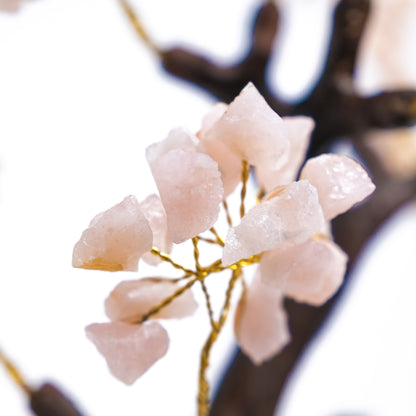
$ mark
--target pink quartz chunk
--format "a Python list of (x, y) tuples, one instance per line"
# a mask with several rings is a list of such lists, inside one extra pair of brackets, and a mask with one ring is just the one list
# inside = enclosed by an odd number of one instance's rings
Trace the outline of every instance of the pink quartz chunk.
[(233, 192), (241, 181), (242, 164), (241, 159), (236, 156), (223, 142), (213, 139), (209, 140), (205, 140), (202, 138), (202, 143), (208, 155), (218, 163), (219, 170), (221, 174), (221, 179), (223, 183), (224, 191), (224, 198)]
[(299, 243), (303, 242), (320, 230), (324, 225), (324, 220), (322, 210), (319, 204), (317, 191), (308, 181), (295, 182), (283, 188), (268, 200), (264, 200), (249, 211), (242, 219), (239, 225), (229, 229), (225, 242), (222, 261), (224, 265), (229, 265), (238, 261), (267, 250), (271, 250), (286, 242)]
[(166, 331), (158, 322), (152, 321), (137, 325), (132, 325), (121, 322), (101, 323), (92, 324), (86, 327), (85, 331), (89, 340), (93, 342), (97, 349), (105, 358), (110, 371), (115, 377), (127, 385), (131, 385), (153, 365), (157, 361), (165, 355), (168, 349), (169, 343), (169, 339)]
[(166, 212), (169, 232), (174, 243), (180, 243), (189, 239), (210, 228), (217, 220), (223, 195), (223, 187), (217, 163), (209, 156), (203, 153), (185, 151), (178, 149), (171, 150), (154, 160), (151, 165), (152, 173), (158, 188), (161, 199)]
[(240, 182), (241, 180), (242, 163), (240, 158), (234, 153), (221, 141), (208, 136), (207, 133), (215, 122), (219, 120), (228, 108), (228, 105), (224, 103), (216, 103), (203, 119), (201, 130), (197, 133), (205, 150), (218, 164), (224, 188), (224, 198), (231, 194)]
[[(153, 234), (153, 245), (162, 252), (166, 253), (170, 253), (172, 246), (172, 242), (168, 230), (166, 213), (158, 195), (153, 194), (148, 196), (145, 200), (140, 203), (140, 208), (145, 217), (148, 221)], [(147, 263), (156, 266), (162, 261), (160, 259), (149, 252), (144, 254), (141, 258)]]
[(228, 108), (228, 104), (221, 102), (219, 102), (214, 104), (210, 110), (204, 117), (201, 124), (201, 128), (198, 133), (198, 137), (204, 137), (209, 130), (224, 114)]
[(347, 156), (331, 154), (323, 154), (309, 160), (301, 171), (301, 178), (309, 180), (318, 190), (319, 200), (324, 213), (325, 219), (330, 220), (340, 214), (344, 213), (353, 206), (367, 197), (375, 190), (375, 186), (365, 170), (358, 162)]
[(284, 245), (275, 250), (264, 253), (261, 260), (260, 266), (262, 281), (269, 286), (271, 286), (297, 301), (317, 306), (322, 305), (334, 295), (341, 285), (345, 274), (348, 257), (341, 248), (330, 240), (317, 238), (318, 239), (310, 239), (303, 243), (295, 245)]
[(258, 273), (255, 278), (240, 301), (236, 312), (234, 324), (235, 332), (238, 342), (242, 350), (256, 365), (260, 365), (264, 361), (269, 359), (282, 350), (290, 341), (290, 334), (288, 328), (287, 317), (283, 305), (283, 300), (282, 295), (277, 292), (272, 290), (261, 282)]
[(195, 152), (198, 150), (198, 146), (199, 142), (198, 138), (186, 129), (182, 127), (177, 127), (179, 128), (172, 129), (164, 140), (153, 144), (149, 146), (146, 150), (146, 157), (149, 164), (152, 170), (153, 163), (157, 163), (160, 157), (172, 150), (176, 150), (180, 149), (184, 151), (191, 152)]
[(284, 165), (277, 169), (268, 169), (261, 165), (256, 167), (256, 176), (260, 185), (266, 192), (270, 192), (273, 188), (287, 184), (296, 180), (301, 166), (305, 159), (310, 140), (310, 137), (315, 124), (312, 118), (303, 116), (298, 116), (294, 117), (282, 117), (287, 128), (290, 145), (290, 150), (288, 159)]
[(285, 124), (278, 114), (273, 111), (251, 82), (249, 83), (229, 106), (224, 114), (207, 132), (205, 136), (207, 140), (220, 140), (241, 159), (246, 161), (255, 166), (263, 166), (268, 169), (276, 169), (282, 166), (288, 158), (289, 146), (288, 134)]
[(131, 271), (137, 271), (139, 258), (152, 247), (152, 232), (148, 222), (140, 209), (137, 199), (133, 196), (128, 196), (120, 203), (108, 210), (96, 216), (91, 222), (89, 226), (83, 233), (80, 239), (74, 248), (73, 253), (72, 263), (74, 267), (89, 269), (112, 271), (118, 271), (122, 270)]
[[(107, 316), (113, 321), (122, 321), (130, 323), (139, 321), (145, 315), (154, 307), (170, 296), (180, 288), (178, 284), (171, 280), (166, 278), (142, 278), (144, 279), (129, 281), (124, 281), (118, 284), (105, 301), (105, 307)], [(174, 318), (181, 318), (192, 315), (198, 307), (191, 290), (187, 290), (161, 310), (156, 314), (150, 317), (163, 319)]]

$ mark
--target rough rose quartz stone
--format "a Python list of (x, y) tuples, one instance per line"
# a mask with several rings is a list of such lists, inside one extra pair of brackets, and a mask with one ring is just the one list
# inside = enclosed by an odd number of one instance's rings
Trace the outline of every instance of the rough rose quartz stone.
[(283, 305), (283, 297), (277, 292), (272, 290), (261, 282), (259, 276), (258, 272), (251, 285), (247, 288), (245, 296), (242, 297), (237, 307), (234, 324), (235, 333), (239, 344), (242, 350), (256, 365), (260, 365), (264, 361), (269, 359), (282, 350), (290, 342), (290, 334), (288, 328), (287, 317)]
[(180, 243), (189, 239), (210, 228), (217, 220), (223, 195), (223, 187), (217, 163), (207, 154), (185, 151), (178, 149), (169, 151), (152, 162), (151, 167), (153, 176), (157, 185), (162, 202), (166, 212), (169, 232), (174, 243)]
[[(162, 252), (166, 253), (170, 253), (172, 246), (172, 242), (168, 230), (166, 213), (158, 195), (153, 194), (148, 196), (145, 200), (140, 203), (140, 208), (145, 217), (148, 221), (153, 234), (153, 245)], [(154, 266), (158, 265), (161, 261), (158, 257), (149, 252), (144, 254), (142, 258), (145, 262)]]
[(127, 385), (131, 385), (153, 365), (157, 361), (165, 355), (168, 349), (169, 343), (169, 339), (166, 330), (157, 322), (151, 321), (138, 325), (132, 325), (121, 322), (99, 323), (92, 324), (86, 327), (85, 331), (88, 338), (93, 342), (97, 349), (105, 358), (110, 371), (115, 377)]
[(264, 253), (260, 263), (261, 276), (264, 283), (276, 289), (299, 302), (302, 302), (317, 306), (322, 305), (336, 293), (342, 282), (345, 274), (348, 257), (341, 248), (330, 240), (318, 239), (310, 239), (303, 243), (295, 245), (284, 245), (275, 250)]
[(18, 11), (21, 5), (21, 0), (0, 0), (0, 11), (13, 12), (14, 12)]
[(256, 167), (256, 177), (260, 186), (267, 192), (278, 186), (285, 185), (296, 180), (299, 170), (305, 159), (311, 136), (315, 124), (312, 118), (303, 116), (297, 116), (295, 117), (282, 117), (283, 121), (287, 127), (290, 146), (288, 159), (284, 165), (277, 169), (268, 169), (261, 165)]
[(265, 251), (274, 249), (281, 244), (287, 242), (300, 243), (306, 240), (320, 230), (324, 225), (324, 220), (322, 210), (319, 204), (317, 190), (307, 181), (301, 181), (290, 184), (274, 196), (253, 207), (242, 219), (239, 225), (229, 229), (225, 242), (222, 261), (224, 265), (229, 265), (237, 261)]
[(308, 160), (301, 172), (301, 179), (306, 179), (318, 189), (319, 199), (326, 220), (330, 220), (340, 214), (344, 213), (354, 205), (361, 201), (371, 194), (375, 190), (375, 186), (365, 170), (358, 162), (347, 156), (331, 154), (324, 154)]
[[(165, 299), (170, 296), (180, 288), (176, 283), (169, 279), (165, 278), (142, 278), (144, 279), (129, 281), (124, 281), (118, 284), (105, 301), (105, 308), (107, 316), (113, 321), (137, 322), (154, 307), (158, 305)], [(187, 290), (159, 312), (151, 317), (163, 319), (172, 318), (181, 318), (192, 315), (198, 307), (191, 290)]]
[(74, 267), (89, 269), (112, 271), (118, 271), (122, 270), (131, 271), (137, 271), (139, 258), (152, 247), (152, 232), (148, 222), (141, 211), (137, 199), (133, 196), (128, 196), (120, 203), (106, 211), (97, 215), (91, 222), (89, 226), (83, 233), (80, 239), (74, 248), (73, 253), (72, 263)]
[(201, 129), (198, 133), (198, 136), (205, 150), (218, 164), (224, 189), (224, 198), (231, 194), (240, 182), (242, 166), (241, 159), (234, 153), (220, 140), (207, 136), (207, 133), (214, 123), (218, 121), (225, 112), (228, 107), (228, 105), (224, 103), (216, 103), (203, 119)]
[(288, 157), (289, 147), (288, 133), (285, 124), (278, 114), (271, 109), (252, 83), (249, 83), (234, 100), (223, 115), (207, 132), (205, 136), (207, 140), (213, 139), (222, 141), (226, 145), (241, 159), (248, 161), (252, 166), (264, 166), (270, 169), (277, 169), (285, 163)]
[(159, 142), (153, 144), (149, 146), (146, 150), (146, 157), (149, 164), (152, 170), (153, 163), (157, 162), (160, 157), (172, 150), (180, 149), (184, 151), (190, 152), (194, 152), (198, 151), (198, 146), (199, 142), (198, 138), (186, 129), (182, 127), (178, 127), (170, 131), (165, 139)]
[(197, 135), (200, 138), (205, 136), (207, 132), (212, 126), (214, 124), (222, 117), (228, 108), (228, 104), (222, 102), (218, 102), (213, 105), (208, 113), (203, 117), (200, 130)]

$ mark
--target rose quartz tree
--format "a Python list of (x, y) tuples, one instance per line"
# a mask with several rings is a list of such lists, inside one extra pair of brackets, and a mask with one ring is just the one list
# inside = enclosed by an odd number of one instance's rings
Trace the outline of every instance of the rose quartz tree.
[[(322, 305), (335, 294), (341, 284), (346, 270), (347, 256), (331, 239), (330, 221), (370, 195), (376, 189), (363, 167), (348, 156), (324, 154), (307, 161), (302, 168), (314, 122), (308, 117), (281, 117), (270, 108), (253, 84), (248, 84), (231, 105), (217, 104), (203, 120), (201, 130), (195, 135), (182, 128), (172, 130), (164, 140), (149, 147), (146, 154), (158, 191), (140, 203), (132, 196), (95, 217), (74, 248), (73, 265), (79, 268), (109, 271), (137, 271), (140, 259), (156, 266), (163, 261), (184, 273), (180, 278), (149, 277), (121, 282), (106, 299), (105, 306), (110, 322), (88, 325), (86, 334), (104, 357), (112, 374), (126, 384), (131, 384), (168, 352), (169, 337), (158, 319), (181, 318), (191, 315), (197, 306), (191, 290), (199, 284), (205, 296), (211, 329), (201, 354), (198, 405), (199, 415), (207, 415), (209, 411), (209, 386), (206, 374), (211, 350), (232, 308), (232, 294), (240, 286), (240, 294), (235, 313), (235, 332), (238, 344), (254, 363), (259, 364), (277, 354), (290, 342), (290, 333), (283, 304), (284, 297), (315, 305)], [(207, 278), (216, 273), (228, 282), (223, 308), (216, 314), (212, 309)], [(194, 259), (194, 268), (188, 268), (172, 258), (175, 245), (191, 241), (191, 254)], [(206, 265), (199, 262), (203, 244), (219, 246), (223, 254)], [(258, 197), (248, 202), (249, 175), (253, 170), (258, 178)], [(240, 192), (238, 224), (228, 205), (228, 197)], [(258, 265), (254, 278), (243, 271), (250, 265)], [(228, 229), (222, 230), (220, 215), (227, 219)]]

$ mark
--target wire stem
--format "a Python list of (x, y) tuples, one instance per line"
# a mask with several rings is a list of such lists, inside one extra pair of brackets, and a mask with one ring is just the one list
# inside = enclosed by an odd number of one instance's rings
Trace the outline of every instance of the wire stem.
[(127, 0), (119, 0), (119, 2), (135, 31), (140, 38), (150, 50), (158, 55), (161, 55), (162, 51), (149, 36), (147, 31), (144, 26), (141, 20)]
[(16, 384), (30, 397), (33, 393), (32, 389), (27, 384), (19, 370), (17, 368), (11, 361), (2, 351), (0, 348), (0, 362), (4, 367), (9, 375), (15, 383)]
[(181, 295), (195, 284), (199, 279), (198, 277), (195, 277), (188, 282), (188, 283), (177, 290), (170, 296), (166, 298), (160, 303), (154, 307), (149, 310), (145, 315), (143, 315), (141, 319), (133, 323), (137, 324), (142, 323), (147, 320), (151, 317), (159, 312), (164, 308), (168, 306), (171, 302)]
[(245, 205), (244, 203), (246, 195), (247, 189), (247, 183), (249, 176), (249, 171), (250, 167), (247, 161), (243, 159), (242, 166), (241, 180), (242, 182), (241, 196), (240, 215), (241, 219), (245, 214)]
[(172, 260), (168, 254), (164, 253), (163, 253), (158, 249), (156, 247), (152, 247), (151, 252), (154, 255), (160, 258), (161, 260), (166, 262), (170, 264), (175, 268), (184, 271), (186, 275), (197, 275), (197, 271), (196, 273), (195, 271), (185, 267), (178, 263)]
[(198, 412), (198, 416), (208, 416), (210, 409), (209, 397), (210, 393), (209, 384), (206, 375), (207, 370), (209, 366), (209, 359), (211, 350), (218, 337), (218, 336), (226, 321), (230, 309), (231, 297), (235, 284), (242, 274), (240, 267), (236, 270), (234, 270), (227, 289), (226, 296), (219, 321), (211, 330), (210, 334), (205, 343), (201, 353), (200, 369), (199, 374)]

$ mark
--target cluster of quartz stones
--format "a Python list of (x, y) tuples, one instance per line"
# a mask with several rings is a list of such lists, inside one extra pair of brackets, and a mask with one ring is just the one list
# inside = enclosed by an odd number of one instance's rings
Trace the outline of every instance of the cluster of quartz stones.
[[(243, 215), (238, 225), (229, 227), (222, 249), (221, 267), (225, 268), (243, 264), (243, 259), (256, 257), (258, 266), (256, 275), (243, 292), (235, 314), (235, 332), (239, 346), (257, 365), (281, 351), (290, 340), (286, 314), (282, 304), (284, 296), (313, 305), (322, 305), (336, 292), (342, 282), (348, 256), (331, 240), (328, 222), (371, 194), (375, 187), (366, 172), (359, 163), (346, 156), (324, 154), (307, 161), (300, 173), (314, 124), (312, 119), (305, 117), (281, 117), (273, 111), (252, 84), (248, 84), (230, 105), (219, 103), (206, 115), (197, 136), (181, 128), (172, 130), (166, 139), (150, 146), (146, 154), (159, 194), (150, 196), (140, 204), (134, 196), (128, 196), (119, 204), (95, 217), (74, 248), (73, 267), (113, 271), (137, 271), (139, 258), (156, 266), (160, 259), (153, 251), (169, 253), (173, 245), (187, 241), (210, 229), (216, 222), (223, 202), (242, 182), (242, 164), (254, 168), (257, 180), (266, 195)], [(187, 290), (147, 320), (149, 310), (177, 291), (182, 282), (169, 278), (143, 278), (121, 282), (104, 302), (110, 322), (89, 325), (86, 329), (87, 336), (104, 356), (112, 374), (125, 383), (131, 384), (168, 351), (169, 337), (158, 319), (179, 318), (192, 314), (197, 306), (191, 290)]]

